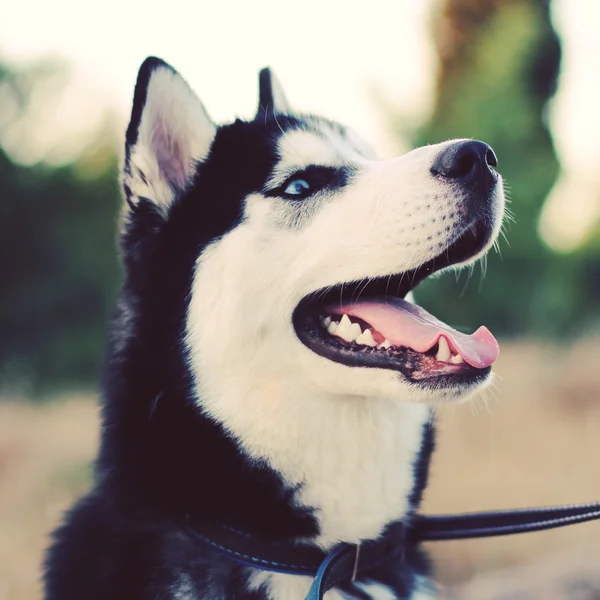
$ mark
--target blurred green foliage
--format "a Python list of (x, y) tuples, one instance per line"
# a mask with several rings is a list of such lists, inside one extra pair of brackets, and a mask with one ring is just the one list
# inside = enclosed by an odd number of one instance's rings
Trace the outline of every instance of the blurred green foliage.
[(487, 274), (484, 280), (477, 273), (467, 282), (470, 273), (445, 274), (436, 280), (426, 281), (416, 292), (420, 302), (449, 323), (487, 324), (497, 334), (551, 336), (579, 333), (596, 322), (600, 297), (596, 276), (600, 271), (600, 255), (592, 250), (593, 242), (586, 248), (566, 256), (555, 254), (543, 243), (538, 234), (538, 221), (543, 204), (559, 173), (559, 167), (546, 121), (547, 102), (554, 92), (560, 64), (560, 45), (551, 24), (549, 2), (544, 0), (443, 0), (433, 27), (440, 63), (435, 106), (430, 121), (413, 137), (416, 146), (452, 138), (468, 137), (483, 140), (493, 147), (499, 159), (498, 169), (505, 179), (513, 220), (505, 225), (506, 240), (500, 242), (501, 255), (492, 251), (487, 258)]
[[(105, 339), (105, 325), (115, 293), (118, 277), (116, 249), (115, 220), (120, 202), (117, 184), (117, 167), (114, 146), (101, 131), (98, 136), (75, 162), (58, 168), (42, 164), (24, 166), (17, 164), (0, 148), (0, 387), (27, 392), (52, 388), (87, 384), (97, 378)], [(28, 120), (29, 97), (37, 92), (30, 72), (11, 71), (5, 67), (0, 70), (0, 142), (16, 121)], [(2, 114), (2, 109), (12, 107), (10, 115)]]

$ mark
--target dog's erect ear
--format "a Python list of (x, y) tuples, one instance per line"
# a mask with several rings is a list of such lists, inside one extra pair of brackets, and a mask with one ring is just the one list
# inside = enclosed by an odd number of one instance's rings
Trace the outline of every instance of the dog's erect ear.
[(196, 169), (196, 163), (206, 158), (217, 129), (207, 114), (201, 102), (182, 77), (171, 67), (160, 59), (151, 57), (145, 60), (140, 69), (136, 85), (131, 119), (126, 134), (126, 141), (123, 183), (126, 198), (130, 208), (135, 208), (141, 199), (152, 202), (165, 216), (171, 204), (178, 194), (185, 190)]
[(291, 108), (286, 98), (279, 81), (268, 67), (262, 69), (259, 74), (259, 105), (256, 117), (257, 120), (266, 116), (273, 116), (279, 114), (292, 114)]

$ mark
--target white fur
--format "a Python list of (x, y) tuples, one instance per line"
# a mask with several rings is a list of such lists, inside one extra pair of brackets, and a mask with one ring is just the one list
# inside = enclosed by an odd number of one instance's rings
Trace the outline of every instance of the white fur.
[[(312, 583), (312, 579), (308, 577), (286, 575), (261, 571), (255, 571), (250, 578), (248, 589), (251, 591), (256, 590), (263, 586), (268, 590), (269, 600), (296, 600), (305, 598)], [(368, 595), (371, 600), (399, 600), (391, 588), (378, 582), (356, 582), (355, 586)], [(411, 595), (410, 600), (436, 600), (438, 595), (432, 586), (423, 579), (418, 584), (416, 591)], [(333, 589), (325, 594), (324, 600), (347, 600), (348, 596), (337, 590)]]
[(397, 596), (389, 587), (379, 583), (374, 582), (362, 583), (359, 582), (354, 585), (364, 592), (369, 595), (372, 600), (397, 600)]
[(437, 587), (430, 580), (420, 576), (417, 579), (416, 588), (411, 597), (410, 600), (437, 600), (439, 597), (439, 591)]
[(198, 597), (195, 591), (195, 587), (192, 579), (189, 574), (183, 573), (179, 575), (178, 580), (172, 591), (170, 600), (197, 600)]
[[(267, 591), (269, 600), (303, 600), (309, 592), (312, 582), (312, 578), (303, 576), (293, 575), (288, 575), (263, 571), (255, 571), (251, 576), (249, 582), (248, 589), (252, 591), (264, 586)], [(335, 589), (325, 593), (324, 600), (345, 600), (345, 596)]]
[(361, 161), (364, 157), (337, 134), (324, 124), (319, 129), (319, 135), (315, 135), (314, 131), (297, 130), (289, 132), (280, 139), (278, 146), (278, 153), (280, 160), (276, 167), (273, 179), (275, 183), (279, 185), (280, 173), (284, 174), (283, 179), (288, 176), (290, 172), (314, 164), (329, 166), (341, 166), (346, 165), (351, 161)]
[[(339, 541), (353, 542), (377, 536), (388, 522), (403, 518), (414, 479), (412, 468), (421, 444), (423, 428), (429, 417), (428, 404), (450, 397), (465, 397), (459, 391), (449, 395), (416, 387), (391, 370), (348, 367), (316, 355), (298, 340), (291, 323), (292, 312), (304, 296), (321, 288), (363, 278), (390, 275), (412, 269), (440, 253), (437, 244), (449, 245), (457, 233), (445, 229), (459, 221), (460, 202), (449, 185), (435, 180), (428, 171), (434, 159), (450, 142), (418, 149), (398, 159), (378, 161), (365, 157), (340, 133), (333, 144), (334, 131), (326, 127), (317, 134), (297, 130), (284, 135), (279, 145), (280, 162), (274, 177), (304, 164), (351, 164), (358, 170), (351, 184), (326, 198), (306, 226), (294, 229), (281, 227), (276, 216), (285, 202), (255, 194), (246, 197), (244, 222), (208, 247), (198, 258), (187, 320), (187, 344), (200, 408), (224, 425), (250, 456), (267, 461), (291, 486), (300, 486), (295, 500), (301, 505), (315, 509), (321, 533), (316, 542), (326, 549)], [(273, 599), (302, 599), (308, 588), (298, 576), (267, 574)], [(495, 204), (500, 215), (503, 199), (500, 183)], [(380, 585), (373, 598), (388, 598)]]
[[(296, 600), (305, 598), (312, 583), (312, 578), (300, 576), (292, 576), (262, 571), (257, 571), (250, 578), (249, 590), (256, 590), (264, 585), (268, 591), (269, 600)], [(372, 582), (358, 583), (354, 585), (369, 596), (373, 600), (399, 600), (389, 587), (379, 583)], [(347, 600), (351, 597), (333, 588), (324, 594), (324, 600)], [(420, 600), (414, 596), (410, 600)], [(423, 598), (422, 600), (434, 600)]]
[(137, 142), (129, 151), (129, 168), (125, 170), (124, 183), (131, 189), (133, 202), (142, 197), (152, 200), (165, 214), (177, 193), (185, 189), (195, 169), (195, 163), (205, 158), (208, 152), (216, 130), (200, 101), (182, 77), (167, 67), (157, 67), (152, 74), (148, 85), (146, 100), (139, 125)]

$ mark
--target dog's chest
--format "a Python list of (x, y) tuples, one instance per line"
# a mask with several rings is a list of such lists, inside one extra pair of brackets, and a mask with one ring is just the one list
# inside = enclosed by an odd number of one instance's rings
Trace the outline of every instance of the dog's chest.
[(297, 465), (281, 461), (279, 467), (293, 480), (302, 483), (296, 498), (303, 506), (315, 508), (320, 528), (319, 542), (326, 546), (342, 541), (351, 542), (378, 536), (385, 525), (404, 516), (409, 508), (409, 498), (415, 484), (415, 463), (418, 459), (423, 439), (424, 426), (429, 419), (429, 410), (423, 406), (390, 404), (387, 410), (380, 410), (376, 407), (346, 407), (346, 414), (341, 416), (321, 414), (320, 438), (306, 430), (300, 431), (297, 443), (303, 450)]

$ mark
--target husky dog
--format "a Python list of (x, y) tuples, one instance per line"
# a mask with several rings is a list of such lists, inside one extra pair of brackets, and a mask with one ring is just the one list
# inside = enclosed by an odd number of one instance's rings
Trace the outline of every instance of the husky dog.
[[(407, 295), (422, 279), (439, 270), (473, 263), (491, 247), (500, 229), (505, 202), (493, 150), (481, 141), (456, 140), (420, 148), (398, 158), (382, 160), (351, 130), (325, 118), (295, 114), (270, 70), (261, 71), (259, 109), (255, 119), (216, 126), (184, 79), (161, 59), (148, 58), (140, 69), (126, 141), (123, 174), (124, 203), (121, 237), (125, 279), (112, 331), (104, 388), (102, 437), (92, 491), (75, 505), (57, 531), (46, 561), (46, 600), (233, 600), (303, 600), (311, 584), (311, 577), (252, 568), (203, 545), (181, 524), (183, 520), (219, 523), (252, 539), (281, 543), (299, 542), (328, 551), (341, 542), (354, 543), (378, 538), (389, 524), (409, 521), (419, 507), (432, 450), (431, 405), (465, 399), (488, 384), (499, 347), (485, 326), (470, 335), (457, 332), (408, 300)], [(426, 562), (416, 546), (408, 546), (401, 560), (379, 564), (328, 591), (326, 599), (421, 599), (435, 597)]]

